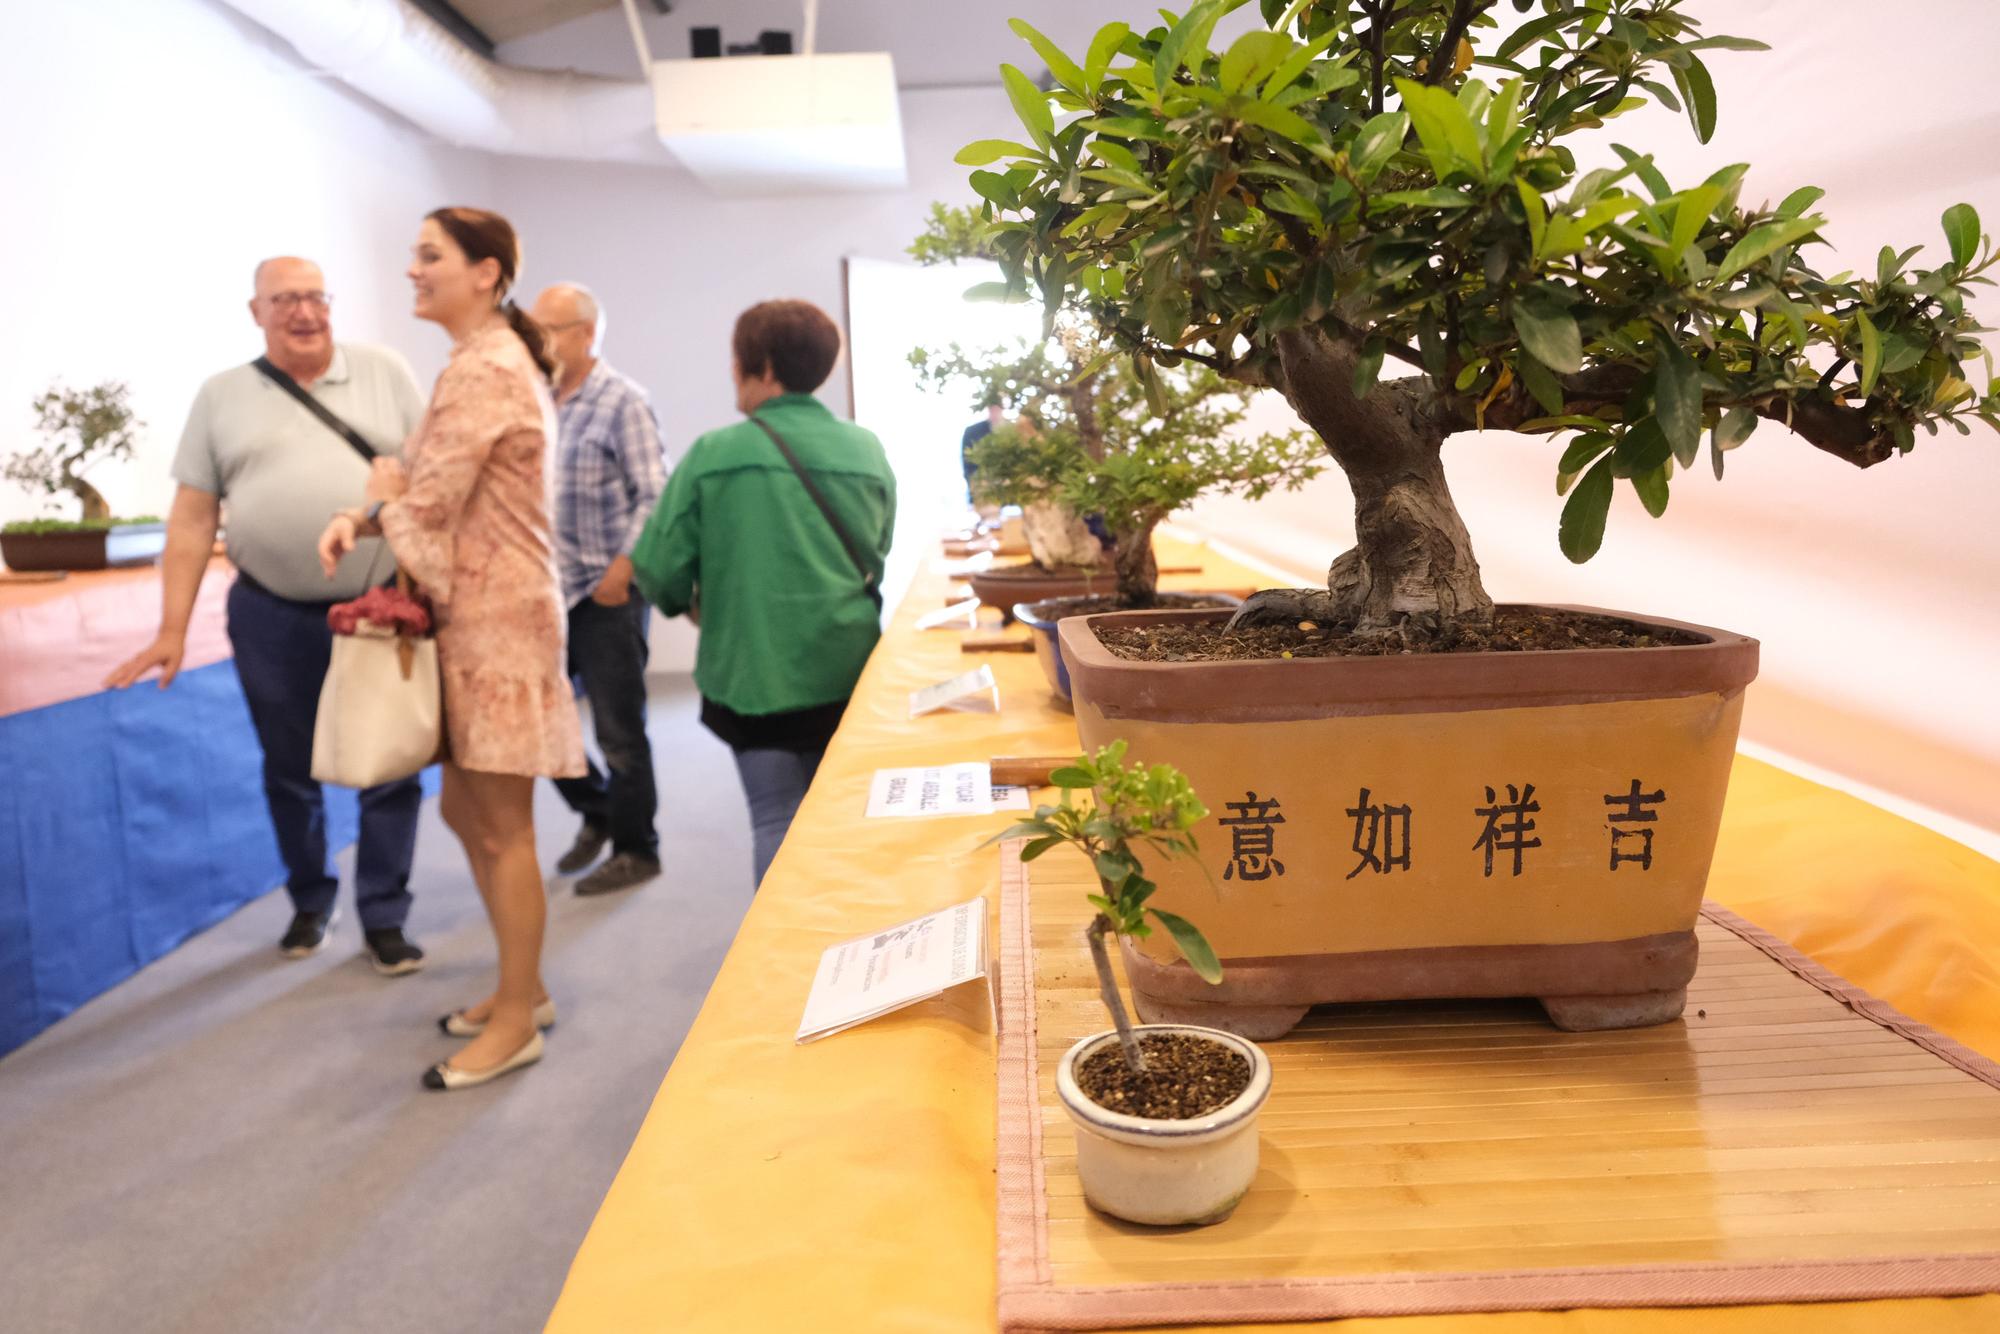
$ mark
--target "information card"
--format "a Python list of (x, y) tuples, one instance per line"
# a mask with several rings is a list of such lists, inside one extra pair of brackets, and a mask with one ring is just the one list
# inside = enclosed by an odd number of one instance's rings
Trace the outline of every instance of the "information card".
[(958, 764), (876, 770), (871, 786), (865, 818), (910, 817), (960, 815), (986, 815), (997, 811), (1029, 809), (1027, 787), (994, 785), (989, 764), (981, 761)]
[(986, 898), (981, 897), (827, 949), (821, 959), (796, 1037), (798, 1043), (814, 1041), (989, 975)]
[(1000, 704), (996, 678), (989, 664), (939, 683), (913, 692), (910, 697), (910, 714), (912, 718), (943, 709), (976, 712), (999, 712)]

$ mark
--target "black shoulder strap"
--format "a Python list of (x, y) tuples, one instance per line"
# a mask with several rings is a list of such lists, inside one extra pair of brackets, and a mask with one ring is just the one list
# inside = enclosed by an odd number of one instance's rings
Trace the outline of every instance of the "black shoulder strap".
[(296, 382), (294, 378), (277, 366), (266, 356), (260, 355), (251, 365), (296, 400), (331, 430), (342, 437), (364, 460), (372, 463), (378, 453), (359, 432)]
[(861, 578), (863, 590), (879, 610), (882, 605), (882, 596), (874, 575), (865, 563), (860, 549), (836, 516), (831, 506), (781, 435), (765, 420), (752, 416), (751, 420), (768, 436), (781, 453), (837, 537)]

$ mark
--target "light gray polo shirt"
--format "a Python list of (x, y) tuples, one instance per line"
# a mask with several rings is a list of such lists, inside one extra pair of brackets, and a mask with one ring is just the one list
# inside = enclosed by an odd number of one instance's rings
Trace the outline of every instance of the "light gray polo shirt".
[[(393, 560), (376, 539), (366, 540), (344, 559), (332, 581), (322, 575), (315, 544), (335, 510), (362, 506), (369, 466), (345, 439), (248, 363), (214, 375), (203, 384), (192, 407), (172, 469), (175, 481), (222, 498), (227, 504), (226, 535), (230, 558), (258, 583), (279, 596), (307, 602), (350, 598), (365, 590), (371, 559), (376, 582), (394, 572)], [(385, 456), (396, 457), (422, 417), (425, 404), (408, 361), (394, 350), (369, 344), (337, 343), (328, 371), (308, 391)]]

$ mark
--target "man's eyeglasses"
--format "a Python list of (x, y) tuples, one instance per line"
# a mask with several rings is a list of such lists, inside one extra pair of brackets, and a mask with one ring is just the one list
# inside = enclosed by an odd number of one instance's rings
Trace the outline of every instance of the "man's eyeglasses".
[(291, 312), (303, 304), (321, 310), (329, 308), (333, 299), (331, 295), (323, 291), (288, 292), (275, 293), (266, 299), (275, 309), (282, 312)]

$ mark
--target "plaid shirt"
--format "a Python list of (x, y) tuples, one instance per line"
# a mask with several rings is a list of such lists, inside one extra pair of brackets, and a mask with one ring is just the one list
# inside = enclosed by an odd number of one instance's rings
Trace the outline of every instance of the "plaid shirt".
[(574, 606), (591, 594), (616, 556), (631, 554), (665, 486), (668, 468), (655, 417), (643, 389), (599, 358), (575, 394), (558, 406), (560, 437), (555, 469), (554, 531), (556, 551), (566, 605)]

